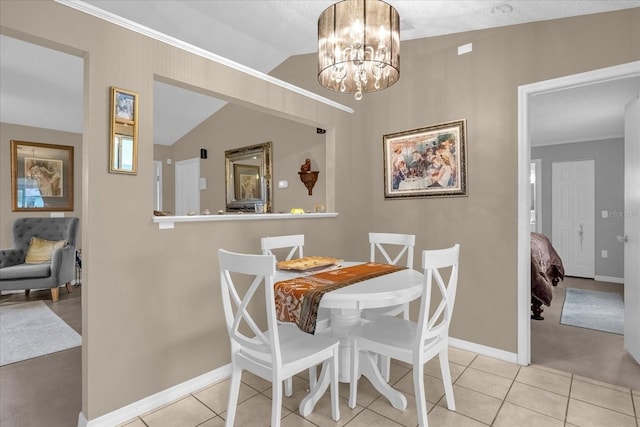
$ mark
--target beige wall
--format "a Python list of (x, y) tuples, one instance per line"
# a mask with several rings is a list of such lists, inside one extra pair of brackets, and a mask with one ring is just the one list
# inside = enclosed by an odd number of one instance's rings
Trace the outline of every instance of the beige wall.
[[(82, 208), (82, 135), (77, 133), (64, 132), (5, 123), (0, 123), (0, 168), (1, 172), (0, 177), (0, 248), (8, 248), (13, 246), (12, 224), (16, 218), (23, 217), (49, 216), (50, 212), (13, 212), (11, 200), (11, 156), (10, 145), (11, 140), (70, 146), (74, 147), (74, 211), (63, 211), (64, 216), (75, 216), (81, 218)], [(81, 248), (81, 230), (76, 241)]]
[[(317, 133), (314, 127), (283, 119), (236, 105), (227, 105), (209, 119), (205, 121), (182, 138), (173, 147), (172, 154), (177, 161), (199, 156), (200, 147), (208, 150), (208, 158), (200, 161), (201, 175), (207, 178), (208, 188), (201, 191), (201, 210), (206, 208), (213, 212), (225, 209), (225, 150), (233, 149), (271, 141), (273, 154), (273, 212), (288, 212), (293, 208), (301, 208), (313, 211), (315, 203), (325, 203), (326, 189), (325, 181), (326, 169), (325, 135)], [(313, 170), (321, 171), (311, 197), (300, 179), (298, 173), (306, 158), (311, 158)], [(286, 180), (289, 184), (287, 189), (277, 189), (278, 180)]]
[[(313, 54), (290, 58), (272, 74), (354, 107), (355, 115), (338, 112), (240, 74), (50, 2), (1, 1), (0, 8), (1, 32), (33, 41), (46, 40), (87, 53), (85, 60), (85, 132), (83, 136), (83, 251), (85, 258), (83, 301), (83, 411), (89, 420), (226, 364), (230, 359), (219, 299), (215, 250), (221, 247), (236, 251), (258, 252), (259, 236), (283, 233), (306, 233), (305, 253), (329, 254), (348, 259), (367, 258), (367, 231), (416, 232), (418, 248), (435, 248), (461, 242), (461, 275), (451, 336), (511, 352), (516, 352), (517, 85), (640, 60), (640, 9), (459, 34), (402, 43), (402, 76), (395, 86), (356, 103), (349, 95), (336, 95), (319, 88), (315, 80), (316, 67)], [(192, 223), (161, 231), (151, 223), (153, 139), (153, 75), (185, 83), (259, 111), (275, 110), (279, 117), (293, 119), (308, 126), (328, 128), (325, 197), (340, 214), (337, 219), (227, 223)], [(382, 134), (458, 119), (467, 118), (469, 197), (387, 201), (383, 198)], [(137, 176), (107, 174), (108, 88), (113, 85), (141, 93), (139, 169)], [(473, 42), (473, 53), (457, 57), (457, 46)], [(285, 168), (295, 171), (301, 162), (295, 155)]]

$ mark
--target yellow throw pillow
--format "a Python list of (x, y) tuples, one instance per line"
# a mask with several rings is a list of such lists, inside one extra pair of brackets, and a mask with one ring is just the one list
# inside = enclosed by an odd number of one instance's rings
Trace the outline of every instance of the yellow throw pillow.
[(54, 251), (67, 245), (67, 240), (55, 241), (46, 240), (35, 237), (31, 237), (30, 244), (26, 256), (25, 263), (30, 264), (37, 264), (50, 262)]

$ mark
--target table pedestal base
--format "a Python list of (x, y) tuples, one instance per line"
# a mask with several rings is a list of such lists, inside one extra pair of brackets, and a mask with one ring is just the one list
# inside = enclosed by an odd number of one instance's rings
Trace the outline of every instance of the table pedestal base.
[[(358, 329), (361, 324), (360, 310), (344, 310), (333, 309), (331, 316), (331, 335), (340, 339), (339, 370), (339, 382), (350, 383), (351, 368), (350, 361), (351, 349), (350, 334)], [(406, 409), (407, 401), (404, 395), (390, 386), (381, 375), (373, 355), (367, 352), (361, 352), (359, 362), (359, 375), (365, 376), (379, 393), (389, 400), (393, 407), (400, 410)], [(308, 395), (300, 403), (299, 410), (302, 417), (310, 414), (318, 401), (326, 391), (330, 383), (330, 379), (328, 371), (328, 365), (324, 364), (319, 379)]]

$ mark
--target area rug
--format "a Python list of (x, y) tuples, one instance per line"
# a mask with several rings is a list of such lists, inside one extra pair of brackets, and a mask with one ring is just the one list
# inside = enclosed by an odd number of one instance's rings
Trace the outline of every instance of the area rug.
[(607, 332), (619, 334), (623, 334), (624, 326), (624, 304), (622, 296), (618, 293), (597, 291), (572, 288), (568, 287), (566, 291), (566, 295), (562, 311), (560, 323), (566, 325), (575, 326)]
[(37, 301), (4, 306), (0, 307), (0, 366), (56, 352), (81, 345), (81, 336), (59, 317), (42, 301)]

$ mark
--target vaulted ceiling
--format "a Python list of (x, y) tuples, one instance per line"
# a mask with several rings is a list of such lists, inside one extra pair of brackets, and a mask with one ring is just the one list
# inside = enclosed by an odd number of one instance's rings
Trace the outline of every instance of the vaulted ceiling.
[[(113, 21), (146, 28), (172, 37), (262, 72), (267, 73), (290, 56), (317, 51), (317, 18), (323, 10), (335, 2), (323, 0), (274, 1), (134, 0), (92, 0), (80, 1), (58, 0), (58, 2)], [(82, 59), (0, 35), (0, 121), (38, 127), (77, 132), (82, 131)], [(640, 0), (606, 1), (537, 1), (512, 0), (507, 2), (479, 0), (467, 1), (389, 1), (401, 16), (401, 40), (407, 40), (515, 24), (640, 7)], [(535, 98), (531, 107), (533, 145), (545, 144), (551, 141), (570, 142), (623, 135), (623, 107), (640, 89), (640, 78), (615, 81), (542, 95)], [(222, 101), (157, 82), (154, 97), (155, 143), (169, 146), (224, 105)], [(322, 95), (324, 90), (319, 85), (316, 92)]]

